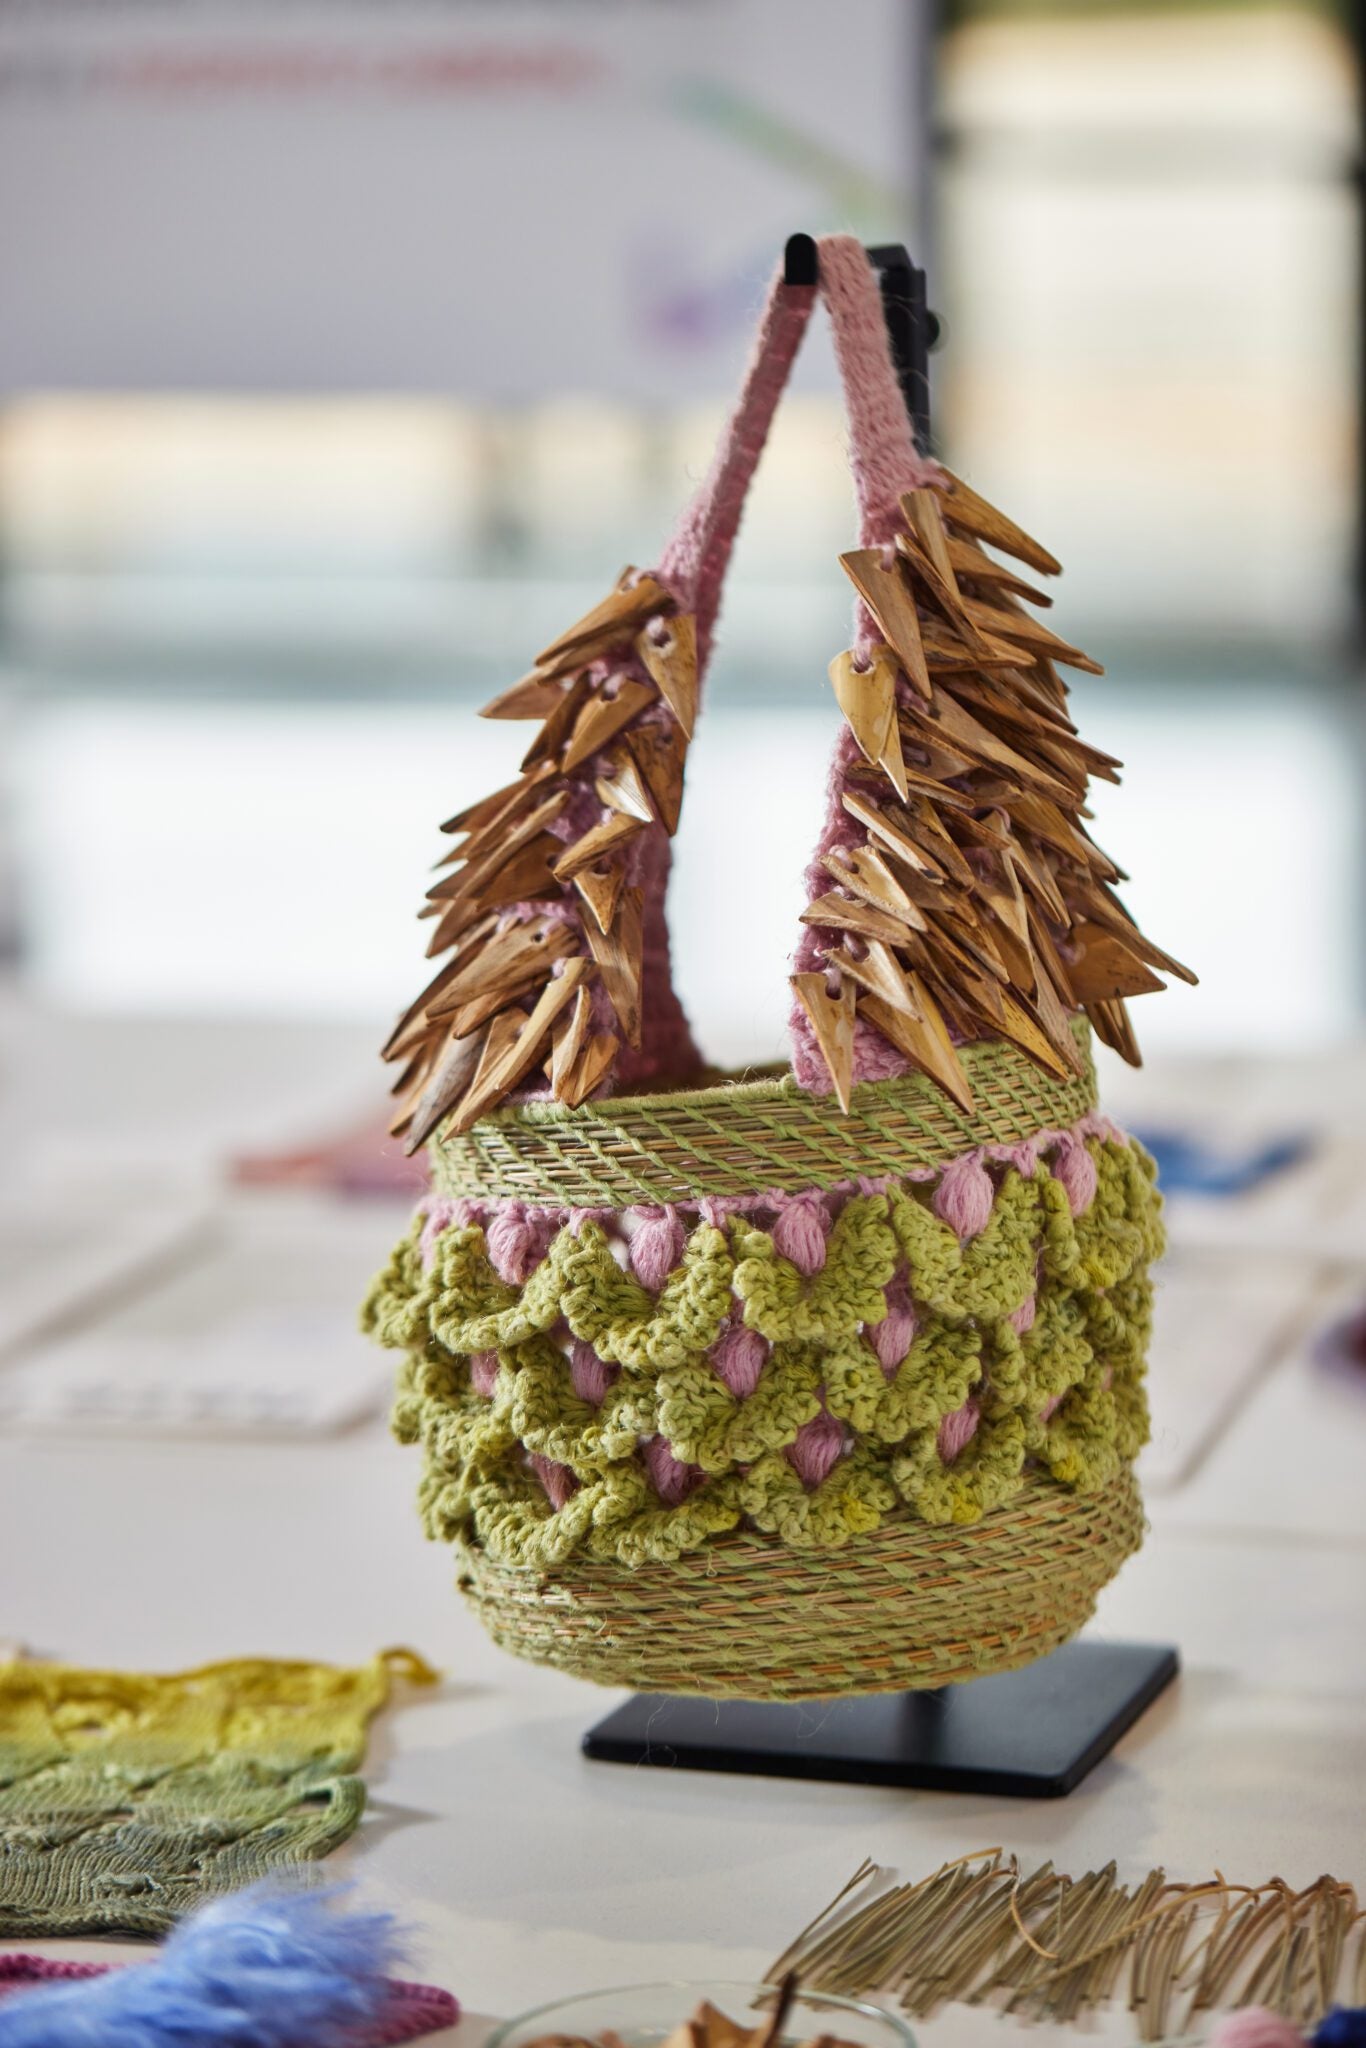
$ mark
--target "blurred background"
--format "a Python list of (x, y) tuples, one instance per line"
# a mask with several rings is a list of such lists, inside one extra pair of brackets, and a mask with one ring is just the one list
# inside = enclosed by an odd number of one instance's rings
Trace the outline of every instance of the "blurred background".
[[(347, 1022), (379, 1038), (422, 974), (417, 909), (442, 816), (506, 778), (526, 736), (472, 714), (629, 562), (650, 563), (709, 456), (775, 256), (793, 228), (908, 241), (945, 329), (933, 367), (934, 426), (942, 453), (1064, 559), (1056, 619), (1109, 669), (1075, 693), (1082, 730), (1128, 764), (1123, 788), (1098, 792), (1096, 836), (1134, 876), (1130, 907), (1204, 982), (1137, 1006), (1140, 1037), (1152, 1050), (1296, 1050), (1345, 1038), (1363, 1015), (1366, 752), (1357, 651), (1362, 580), (1360, 83), (1366, 9), (1301, 0), (1265, 5), (993, 0), (425, 0), (0, 0), (0, 948), (19, 999), (57, 1014)], [(848, 595), (833, 559), (853, 528), (827, 338), (815, 331), (758, 484), (735, 565), (681, 833), (673, 912), (683, 992), (718, 1059), (772, 1056), (782, 1041), (786, 968), (835, 712), (824, 669), (847, 638)], [(704, 913), (732, 865), (744, 805), (747, 926), (724, 947)]]

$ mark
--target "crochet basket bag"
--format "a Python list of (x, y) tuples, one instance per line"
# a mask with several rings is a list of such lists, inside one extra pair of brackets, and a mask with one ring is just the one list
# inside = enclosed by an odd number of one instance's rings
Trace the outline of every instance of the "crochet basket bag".
[[(712, 469), (655, 571), (625, 575), (486, 715), (539, 722), (519, 780), (447, 823), (459, 837), (428, 897), (440, 969), (390, 1038), (409, 1149), (427, 1143), (433, 1186), (363, 1312), (374, 1336), (403, 1353), (395, 1430), (422, 1450), (421, 1511), (428, 1534), (455, 1547), (460, 1588), (501, 1646), (587, 1678), (645, 1690), (781, 1698), (935, 1686), (1025, 1664), (1073, 1635), (1144, 1527), (1132, 1465), (1148, 1429), (1142, 1377), (1160, 1225), (1150, 1160), (1097, 1110), (1089, 1032), (1136, 1058), (1122, 999), (1183, 970), (1139, 935), (1109, 886), (1118, 875), (1081, 824), (1088, 777), (1117, 765), (1076, 737), (1057, 663), (1096, 668), (1026, 608), (1048, 600), (1019, 571), (1059, 566), (1011, 521), (914, 448), (865, 251), (842, 236), (821, 242), (819, 287), (773, 286), (740, 398)], [(728, 1079), (707, 1072), (671, 983), (663, 901), (686, 761), (727, 560), (772, 415), (817, 296), (827, 302), (846, 399), (862, 544), (841, 560), (859, 592), (854, 647), (830, 666), (843, 718), (796, 948), (790, 1072)]]

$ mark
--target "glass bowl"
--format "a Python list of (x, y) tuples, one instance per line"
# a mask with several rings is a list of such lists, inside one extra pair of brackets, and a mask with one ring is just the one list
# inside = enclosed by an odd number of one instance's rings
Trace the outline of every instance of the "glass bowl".
[[(751, 1982), (674, 1980), (599, 1990), (540, 2006), (502, 2024), (489, 2038), (485, 2048), (526, 2048), (541, 2036), (554, 2035), (592, 2041), (605, 2029), (613, 2030), (629, 2048), (657, 2048), (705, 1999), (740, 2025), (761, 2025), (774, 1995), (774, 1987)], [(796, 1992), (780, 2038), (791, 2045), (830, 2033), (858, 2048), (916, 2048), (915, 2036), (906, 2021), (874, 2004), (817, 1992)]]

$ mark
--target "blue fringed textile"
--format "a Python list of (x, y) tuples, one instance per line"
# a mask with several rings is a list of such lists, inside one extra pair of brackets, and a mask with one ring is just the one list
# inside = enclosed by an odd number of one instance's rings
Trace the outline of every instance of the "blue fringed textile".
[(1366, 2048), (1366, 2009), (1336, 2008), (1321, 2021), (1312, 2038), (1314, 2048)]
[(390, 1992), (384, 1980), (396, 1947), (394, 1924), (387, 1914), (336, 1910), (336, 1888), (288, 1890), (259, 1885), (216, 1902), (179, 1925), (152, 1962), (111, 1971), (107, 1976), (15, 1994), (0, 2006), (0, 2048), (316, 2048), (357, 2039), (382, 2011)]

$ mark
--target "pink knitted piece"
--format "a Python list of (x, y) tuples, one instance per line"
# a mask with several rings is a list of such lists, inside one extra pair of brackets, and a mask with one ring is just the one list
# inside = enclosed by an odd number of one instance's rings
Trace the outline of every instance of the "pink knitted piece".
[[(390, 1978), (387, 1982), (387, 2003), (372, 2023), (348, 2034), (349, 2048), (391, 2048), (456, 2025), (460, 2016), (460, 2003), (451, 1993), (434, 1986)], [(99, 1978), (116, 1969), (147, 1966), (59, 1960), (21, 1953), (0, 1954), (0, 1997), (47, 1983)]]
[(1070, 1133), (1060, 1134), (1054, 1157), (1053, 1172), (1065, 1190), (1073, 1217), (1084, 1213), (1094, 1199), (1097, 1183), (1096, 1165), (1082, 1142)]
[(654, 1489), (664, 1503), (671, 1506), (680, 1505), (705, 1477), (700, 1469), (677, 1459), (666, 1439), (655, 1435), (641, 1446), (641, 1454)]
[(773, 1243), (778, 1252), (792, 1262), (801, 1274), (808, 1277), (822, 1269), (826, 1261), (827, 1239), (831, 1226), (831, 1218), (823, 1197), (814, 1192), (783, 1200), (772, 1227)]
[(823, 1408), (819, 1414), (801, 1427), (786, 1454), (805, 1486), (815, 1488), (825, 1479), (838, 1461), (844, 1448), (845, 1434), (843, 1425)]
[(1209, 2036), (1210, 2048), (1304, 2048), (1305, 2038), (1303, 2031), (1291, 2021), (1264, 2008), (1251, 2007), (1229, 2013), (1216, 2021)]
[(879, 1323), (868, 1326), (867, 1333), (885, 1377), (891, 1379), (904, 1361), (915, 1335), (916, 1316), (905, 1281), (895, 1281), (886, 1289), (887, 1313)]
[(952, 1462), (976, 1433), (980, 1418), (978, 1404), (971, 1396), (959, 1409), (944, 1417), (940, 1423), (937, 1436), (937, 1450), (941, 1461), (947, 1464)]
[(724, 1330), (711, 1351), (711, 1361), (718, 1375), (737, 1399), (746, 1399), (754, 1392), (769, 1354), (769, 1345), (758, 1332), (732, 1321)]
[(620, 1371), (618, 1367), (603, 1360), (586, 1340), (574, 1338), (570, 1353), (571, 1378), (575, 1393), (582, 1399), (599, 1407)]
[(570, 1467), (547, 1458), (538, 1453), (529, 1453), (527, 1460), (528, 1464), (557, 1513), (572, 1496), (578, 1485), (577, 1477)]

